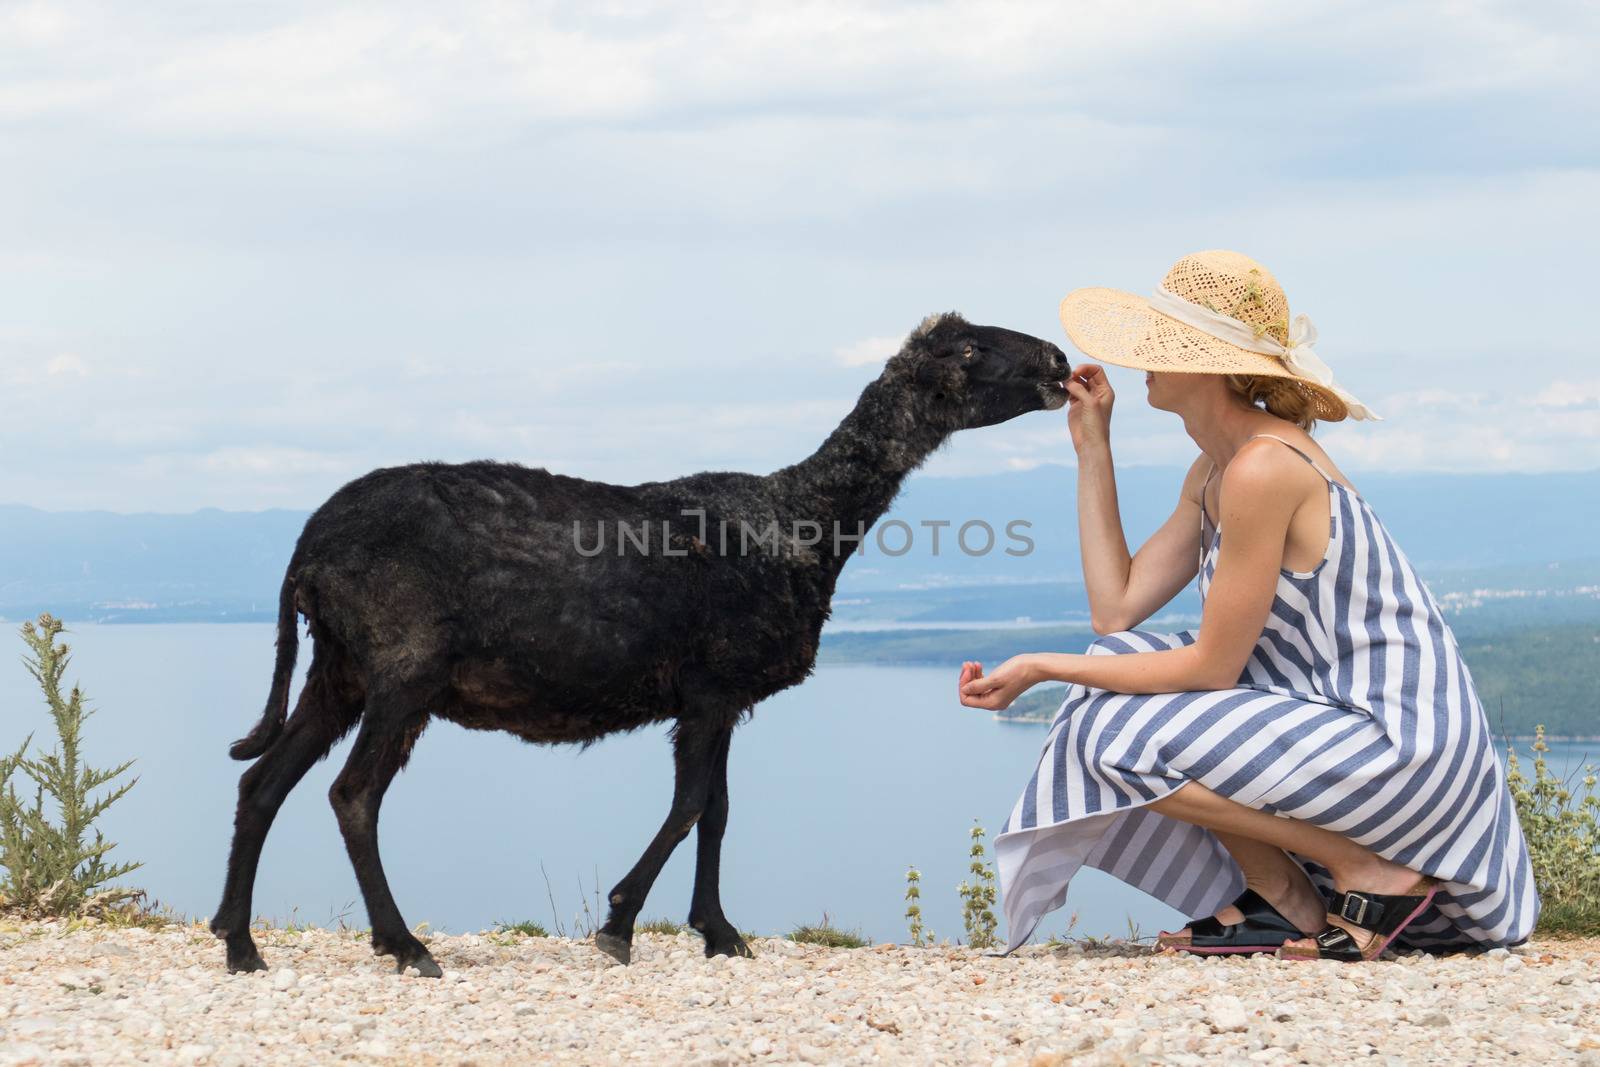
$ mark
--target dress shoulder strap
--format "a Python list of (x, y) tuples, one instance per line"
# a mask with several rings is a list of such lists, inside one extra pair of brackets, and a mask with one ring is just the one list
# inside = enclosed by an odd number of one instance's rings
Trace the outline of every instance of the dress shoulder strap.
[(1208, 463), (1210, 463), (1210, 469), (1203, 484), (1200, 501), (1201, 519), (1201, 526), (1202, 538), (1204, 535), (1205, 527), (1209, 517), (1206, 512), (1205, 505), (1205, 499), (1209, 484), (1216, 471), (1215, 463), (1211, 463), (1208, 456)]
[(1285, 439), (1269, 433), (1257, 433), (1246, 440), (1251, 440), (1257, 437), (1267, 437), (1282, 442), (1292, 449), (1308, 462), (1327, 481), (1334, 481), (1313, 458), (1298, 447)]

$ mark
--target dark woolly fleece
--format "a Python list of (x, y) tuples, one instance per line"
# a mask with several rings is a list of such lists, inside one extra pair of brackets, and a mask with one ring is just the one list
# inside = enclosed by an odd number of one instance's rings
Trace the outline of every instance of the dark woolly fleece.
[[(671, 848), (699, 822), (699, 860), (690, 918), (712, 953), (748, 953), (717, 899), (717, 871), (727, 811), (726, 762), (732, 728), (756, 703), (811, 673), (836, 581), (855, 544), (832, 541), (832, 530), (865, 531), (888, 509), (906, 477), (955, 432), (1063, 405), (1068, 362), (1056, 345), (1005, 329), (975, 326), (951, 312), (924, 320), (814, 455), (767, 476), (718, 471), (632, 486), (598, 483), (504, 462), (422, 463), (377, 470), (342, 487), (307, 520), (280, 591), (276, 668), (264, 716), (230, 751), (235, 759), (260, 759), (242, 777), (226, 887), (211, 928), (227, 942), (229, 969), (264, 967), (248, 932), (256, 864), (268, 828), (282, 800), (310, 767), (359, 722), (358, 737), (330, 795), (367, 904), (375, 950), (430, 975), (439, 969), (400, 918), (378, 862), (376, 827), (382, 795), (432, 716), (537, 742), (590, 742), (612, 733), (672, 719), (678, 788), (666, 823), (633, 871), (615, 888), (599, 947), (626, 962), (635, 916)], [(293, 716), (286, 715), (297, 644), (296, 614), (305, 615), (314, 645), (312, 665)], [(756, 543), (773, 523), (783, 536)], [(751, 532), (741, 554), (741, 523)]]

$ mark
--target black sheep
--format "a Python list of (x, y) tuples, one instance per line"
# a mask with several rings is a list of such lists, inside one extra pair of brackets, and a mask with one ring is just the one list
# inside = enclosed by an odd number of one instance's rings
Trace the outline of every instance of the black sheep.
[[(381, 869), (376, 830), (383, 795), (433, 715), (476, 729), (504, 730), (531, 742), (592, 742), (609, 734), (671, 719), (677, 785), (666, 821), (632, 870), (615, 886), (597, 947), (627, 963), (636, 916), (671, 850), (698, 824), (697, 866), (689, 918), (711, 955), (750, 953), (720, 904), (718, 868), (728, 809), (726, 770), (732, 730), (756, 703), (810, 675), (838, 576), (862, 535), (888, 509), (904, 479), (957, 430), (996, 424), (1024, 413), (1064, 406), (1068, 361), (1055, 345), (1017, 332), (969, 324), (953, 312), (925, 320), (862, 394), (855, 408), (812, 457), (766, 476), (721, 471), (633, 486), (597, 483), (503, 462), (425, 463), (377, 470), (342, 487), (306, 521), (281, 586), (275, 672), (263, 718), (229, 753), (256, 762), (242, 776), (223, 898), (211, 923), (233, 972), (265, 967), (249, 932), (253, 883), (264, 838), (282, 802), (308, 769), (358, 723), (359, 735), (329, 794), (367, 907), (374, 950), (432, 977), (441, 970), (402, 919)], [(297, 646), (296, 613), (306, 616), (314, 658), (293, 715), (286, 715)]]

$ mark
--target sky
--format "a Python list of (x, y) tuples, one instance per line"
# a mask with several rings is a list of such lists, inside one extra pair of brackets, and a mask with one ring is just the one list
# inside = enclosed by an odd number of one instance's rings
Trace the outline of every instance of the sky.
[[(628, 484), (709, 469), (771, 471), (813, 451), (922, 316), (946, 309), (1067, 344), (1055, 307), (1070, 288), (1104, 284), (1147, 293), (1180, 255), (1212, 247), (1240, 250), (1264, 263), (1319, 329), (1318, 354), (1385, 421), (1320, 426), (1317, 438), (1358, 485), (1361, 470), (1538, 471), (1600, 468), (1600, 368), (1592, 310), (1600, 216), (1600, 9), (1591, 3), (1084, 2), (575, 4), (0, 3), (0, 502), (120, 511), (313, 507), (344, 482), (379, 465), (492, 457)], [(968, 475), (1073, 461), (1063, 413), (1040, 413), (957, 437), (924, 468), (932, 476)], [(1116, 462), (1184, 466), (1196, 453), (1175, 416), (1145, 407), (1141, 372), (1112, 367)]]

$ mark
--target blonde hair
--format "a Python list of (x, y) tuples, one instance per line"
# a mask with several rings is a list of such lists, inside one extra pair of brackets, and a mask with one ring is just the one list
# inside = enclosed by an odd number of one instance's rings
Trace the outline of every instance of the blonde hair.
[(1227, 373), (1223, 376), (1231, 391), (1249, 406), (1263, 408), (1269, 413), (1292, 423), (1309, 433), (1317, 421), (1317, 405), (1315, 397), (1299, 386), (1297, 380), (1279, 376)]

